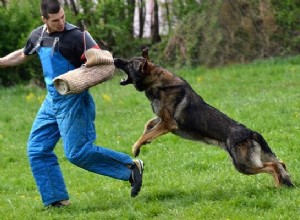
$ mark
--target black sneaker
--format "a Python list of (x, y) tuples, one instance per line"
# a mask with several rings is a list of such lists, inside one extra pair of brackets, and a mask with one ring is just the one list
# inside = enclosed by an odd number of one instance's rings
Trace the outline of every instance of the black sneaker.
[(142, 160), (136, 160), (132, 161), (136, 164), (133, 165), (132, 172), (131, 176), (129, 180), (129, 181), (131, 184), (131, 197), (136, 197), (140, 191), (142, 186), (142, 180), (144, 167), (143, 162)]

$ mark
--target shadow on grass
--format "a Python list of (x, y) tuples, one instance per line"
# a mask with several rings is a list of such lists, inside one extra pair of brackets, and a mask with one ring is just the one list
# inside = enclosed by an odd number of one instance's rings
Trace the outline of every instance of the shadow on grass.
[[(243, 200), (247, 203), (247, 201), (263, 200), (267, 198), (270, 199), (274, 197), (286, 196), (287, 193), (291, 193), (298, 188), (297, 187), (291, 188), (287, 187), (283, 187), (277, 188), (274, 186), (259, 186), (255, 185), (251, 186), (247, 185), (240, 185), (234, 186), (234, 184), (218, 188), (213, 187), (209, 188), (203, 189), (196, 187), (184, 190), (178, 189), (164, 189), (149, 193), (145, 193), (141, 196), (148, 202), (158, 201), (165, 202), (170, 202), (179, 203), (183, 206), (188, 206), (191, 204), (205, 202), (228, 202), (233, 201), (233, 203)], [(298, 185), (297, 181), (295, 184)]]

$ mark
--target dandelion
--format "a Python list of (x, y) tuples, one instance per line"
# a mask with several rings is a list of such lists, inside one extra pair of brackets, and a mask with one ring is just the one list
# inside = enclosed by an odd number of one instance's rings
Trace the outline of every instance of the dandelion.
[(203, 78), (200, 76), (197, 77), (197, 82), (199, 83), (203, 81)]
[(111, 96), (110, 96), (106, 94), (102, 94), (102, 97), (105, 101), (110, 102), (111, 102)]
[(41, 104), (45, 98), (45, 95), (39, 95), (41, 96), (37, 96), (39, 97), (37, 98), (39, 103)]
[(117, 140), (117, 144), (120, 145), (121, 136), (119, 134), (116, 138)]
[(290, 67), (290, 72), (294, 73), (296, 69), (295, 67)]
[(25, 98), (27, 102), (30, 102), (34, 100), (35, 99), (35, 95), (32, 93), (28, 93), (30, 94), (27, 94)]

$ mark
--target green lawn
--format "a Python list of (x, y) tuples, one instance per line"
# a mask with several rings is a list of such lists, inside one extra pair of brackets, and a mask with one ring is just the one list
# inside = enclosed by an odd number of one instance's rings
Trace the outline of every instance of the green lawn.
[[(26, 155), (26, 143), (32, 122), (45, 94), (45, 90), (27, 86), (18, 86), (10, 89), (0, 89), (0, 204), (0, 219), (149, 219), (222, 219), (226, 220), (241, 219), (300, 219), (300, 189), (275, 188), (272, 177), (266, 174), (246, 176), (235, 171), (227, 154), (219, 148), (181, 139), (171, 134), (166, 135), (143, 147), (139, 158), (145, 161), (144, 186), (139, 196), (133, 199), (130, 196), (130, 188), (129, 183), (93, 174), (76, 167), (67, 161), (63, 154), (61, 141), (56, 149), (69, 191), (72, 205), (63, 209), (44, 209), (32, 177)], [(287, 59), (260, 61), (244, 65), (236, 65), (220, 68), (208, 69), (204, 68), (175, 70), (177, 74), (185, 78), (206, 101), (233, 118), (262, 134), (278, 157), (285, 162), (295, 184), (299, 187), (300, 156), (300, 56)], [(146, 121), (154, 116), (149, 103), (143, 93), (139, 93), (131, 86), (120, 87), (118, 81), (125, 76), (118, 72), (112, 80), (91, 89), (97, 106), (96, 126), (97, 130), (97, 144), (130, 154), (132, 145), (141, 134)]]

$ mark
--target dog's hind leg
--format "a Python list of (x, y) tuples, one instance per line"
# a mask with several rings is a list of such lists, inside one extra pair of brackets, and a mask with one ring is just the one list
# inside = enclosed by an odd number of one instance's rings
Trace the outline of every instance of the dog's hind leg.
[(267, 173), (272, 175), (274, 179), (276, 187), (277, 186), (285, 185), (290, 187), (294, 186), (290, 179), (289, 175), (281, 162), (279, 162), (275, 155), (274, 155), (270, 149), (267, 151), (257, 142), (251, 139), (245, 141), (237, 144), (229, 148), (231, 157), (236, 168), (239, 172), (250, 175), (252, 174)]
[(294, 185), (291, 180), (290, 177), (290, 176), (285, 168), (285, 165), (281, 162), (280, 162), (276, 159), (277, 161), (268, 162), (264, 162), (263, 164), (263, 168), (261, 168), (262, 173), (265, 169), (266, 171), (266, 172), (271, 169), (271, 172), (267, 172), (273, 175), (275, 182), (277, 186), (281, 186), (284, 185), (290, 187), (294, 187)]
[(274, 168), (277, 173), (279, 182), (279, 185), (284, 185), (289, 187), (293, 187), (294, 185), (291, 180), (288, 172), (284, 163), (278, 160), (276, 156), (268, 145), (266, 141), (263, 137), (262, 135), (257, 132), (253, 132), (252, 135), (252, 141), (253, 145), (254, 145), (261, 148), (261, 159), (263, 163), (274, 163)]
[(291, 181), (289, 175), (285, 172), (286, 174), (283, 175), (281, 170), (280, 170), (282, 166), (281, 163), (271, 162), (267, 162), (262, 164), (264, 165), (261, 167), (251, 168), (251, 169), (254, 174), (261, 173), (268, 173), (272, 175), (274, 179), (275, 183), (276, 186), (278, 187), (284, 185), (290, 187), (294, 187), (294, 185)]

